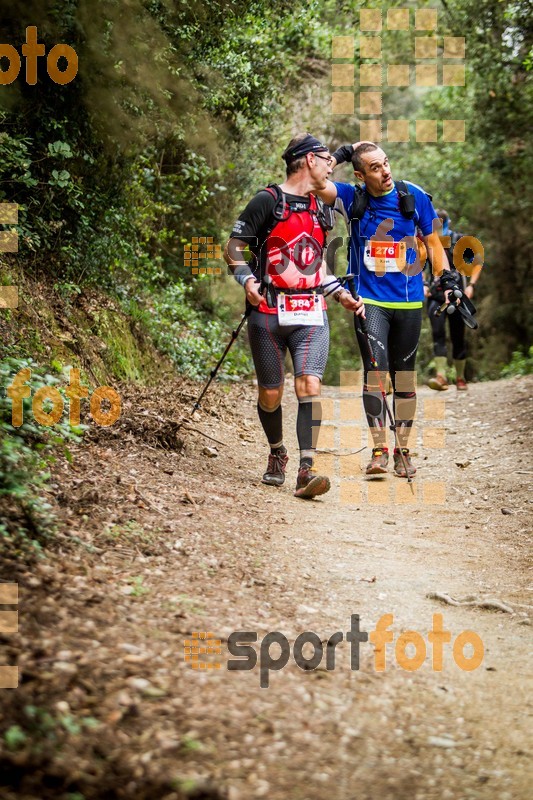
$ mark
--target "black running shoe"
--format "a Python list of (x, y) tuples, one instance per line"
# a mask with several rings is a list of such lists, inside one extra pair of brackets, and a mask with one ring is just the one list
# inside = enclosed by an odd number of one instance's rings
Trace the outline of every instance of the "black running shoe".
[(289, 460), (286, 449), (283, 447), (274, 453), (270, 453), (268, 457), (268, 462), (267, 469), (262, 478), (262, 483), (275, 486), (280, 486), (284, 484), (286, 466)]

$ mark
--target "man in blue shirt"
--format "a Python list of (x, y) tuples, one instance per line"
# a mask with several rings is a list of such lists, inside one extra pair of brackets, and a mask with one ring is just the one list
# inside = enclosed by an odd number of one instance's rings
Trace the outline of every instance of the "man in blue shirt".
[[(440, 224), (429, 195), (417, 185), (410, 183), (402, 185), (414, 202), (414, 211), (406, 212), (406, 204), (399, 202), (404, 191), (394, 183), (387, 154), (377, 145), (368, 141), (340, 147), (333, 156), (335, 165), (351, 160), (356, 181), (364, 185), (362, 190), (350, 184), (328, 181), (325, 189), (316, 192), (325, 203), (332, 204), (345, 217), (350, 233), (348, 274), (353, 275), (357, 292), (365, 304), (370, 343), (379, 368), (382, 386), (389, 371), (394, 389), (394, 412), (397, 426), (398, 438), (409, 476), (417, 472), (409, 456), (408, 440), (416, 409), (416, 378), (415, 363), (421, 327), (424, 292), (422, 272), (416, 241), (416, 227), (421, 230), (435, 275), (450, 268), (439, 237)], [(372, 368), (365, 339), (356, 322), (357, 338), (364, 366), (363, 402), (374, 445), (366, 473), (372, 475), (386, 473), (389, 458), (385, 411), (377, 377)], [(394, 473), (406, 478), (406, 470), (399, 449), (394, 447)]]

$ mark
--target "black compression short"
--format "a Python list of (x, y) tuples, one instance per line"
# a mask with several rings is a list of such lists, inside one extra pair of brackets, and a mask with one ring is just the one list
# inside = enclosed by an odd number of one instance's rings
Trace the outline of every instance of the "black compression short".
[[(415, 363), (421, 327), (422, 309), (392, 309), (366, 304), (365, 310), (370, 342), (374, 356), (377, 362), (382, 386), (385, 378), (385, 372), (389, 372), (394, 388), (394, 415), (399, 433), (398, 438), (401, 447), (406, 447), (416, 411), (416, 382)], [(359, 346), (364, 364), (364, 378), (363, 401), (368, 424), (373, 431), (374, 446), (386, 446), (386, 430), (387, 426), (386, 411), (378, 381), (371, 363), (366, 338), (359, 329), (355, 317), (355, 324)]]
[[(390, 371), (392, 381), (396, 372), (414, 370), (421, 328), (422, 314), (422, 308), (408, 309), (393, 309), (366, 304), (365, 311), (371, 346), (380, 371)], [(372, 369), (367, 345), (364, 337), (357, 326), (357, 318), (354, 317), (355, 326), (360, 350), (364, 365), (365, 374)]]
[(248, 334), (259, 385), (265, 388), (275, 388), (281, 385), (284, 379), (284, 358), (288, 348), (292, 358), (295, 378), (304, 375), (314, 375), (322, 379), (327, 360), (329, 348), (329, 329), (327, 315), (324, 311), (324, 326), (279, 326), (277, 315), (263, 313), (253, 310), (250, 315), (248, 323)]

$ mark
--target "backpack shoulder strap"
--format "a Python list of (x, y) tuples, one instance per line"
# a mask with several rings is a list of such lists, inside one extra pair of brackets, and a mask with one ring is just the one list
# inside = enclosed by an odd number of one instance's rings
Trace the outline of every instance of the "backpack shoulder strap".
[(326, 234), (333, 229), (335, 222), (335, 211), (334, 206), (324, 203), (320, 198), (316, 197), (317, 217), (319, 223), (324, 233)]
[(272, 214), (276, 221), (283, 221), (289, 218), (291, 212), (290, 207), (286, 200), (285, 196), (278, 184), (269, 184), (265, 190), (269, 192), (275, 199), (275, 203)]
[(414, 218), (416, 211), (415, 198), (414, 194), (410, 192), (406, 183), (402, 180), (397, 180), (395, 183), (399, 198), (399, 209), (401, 214), (406, 218), (410, 220)]
[(354, 188), (355, 192), (350, 216), (350, 223), (354, 220), (361, 220), (366, 210), (368, 203), (368, 195), (366, 190), (355, 184)]
[[(308, 211), (315, 214), (324, 232), (330, 231), (334, 226), (334, 211), (333, 207), (325, 204), (315, 195), (311, 194)], [(275, 205), (272, 213), (275, 223), (279, 221), (286, 221), (292, 213), (290, 206), (283, 192), (278, 184), (269, 184), (265, 190), (269, 192), (275, 199)]]
[(256, 277), (262, 285), (265, 273), (264, 252), (264, 244), (270, 234), (277, 224), (284, 219), (283, 214), (285, 207), (289, 210), (285, 220), (290, 214), (290, 210), (284, 196), (283, 192), (278, 184), (272, 183), (257, 192), (267, 192), (274, 200), (274, 204), (270, 217), (258, 234), (258, 239), (259, 245), (256, 266)]
[(400, 195), (410, 194), (409, 190), (405, 181), (401, 180), (396, 180), (395, 183), (397, 189)]

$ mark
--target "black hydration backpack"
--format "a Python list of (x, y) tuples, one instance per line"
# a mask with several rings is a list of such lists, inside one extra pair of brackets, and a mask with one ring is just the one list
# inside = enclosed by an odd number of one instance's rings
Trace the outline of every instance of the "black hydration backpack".
[[(275, 199), (275, 205), (272, 213), (275, 221), (274, 225), (281, 221), (286, 221), (292, 212), (290, 205), (286, 200), (285, 195), (278, 184), (269, 184), (265, 190), (269, 192)], [(325, 234), (332, 230), (335, 222), (334, 211), (334, 207), (326, 204), (315, 196), (316, 204), (316, 212), (309, 210), (309, 213), (316, 213), (317, 220)]]
[[(395, 182), (395, 186), (398, 192), (399, 198), (399, 209), (401, 214), (407, 219), (412, 220), (415, 214), (415, 197), (409, 190), (405, 182), (400, 180)], [(350, 222), (354, 220), (361, 220), (367, 208), (369, 199), (367, 190), (355, 185), (355, 195), (352, 207)]]

